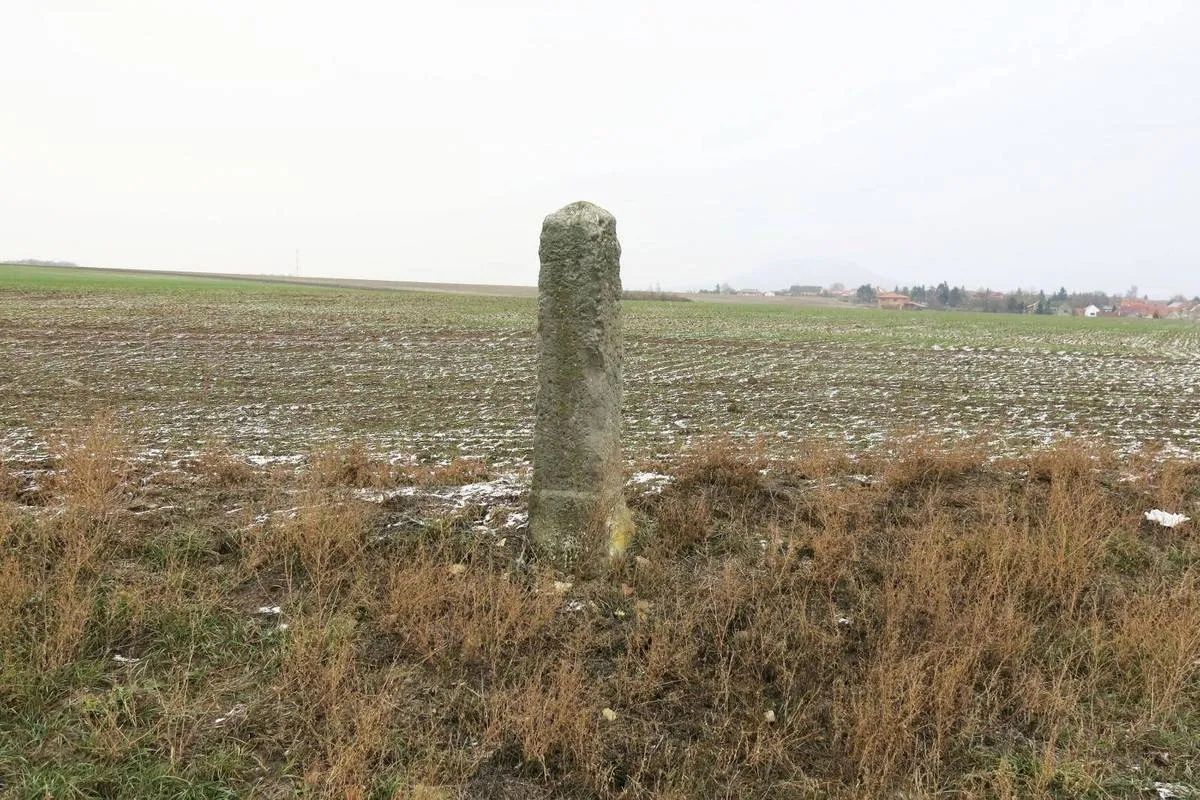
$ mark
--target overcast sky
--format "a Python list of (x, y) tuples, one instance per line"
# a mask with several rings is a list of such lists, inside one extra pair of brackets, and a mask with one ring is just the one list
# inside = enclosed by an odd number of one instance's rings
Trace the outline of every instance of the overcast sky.
[(899, 282), (949, 281), (975, 286), (1124, 290), (1133, 283), (1152, 295), (1200, 291), (1200, 1), (1140, 0), (1124, 2), (727, 2), (681, 1), (409, 2), (0, 0), (0, 258), (66, 259), (89, 265), (255, 272), (290, 272), (298, 248), (303, 274), (392, 279), (531, 284), (537, 281), (537, 238), (544, 215), (573, 200), (590, 199), (617, 215), (626, 287), (697, 288), (791, 259), (840, 259)]

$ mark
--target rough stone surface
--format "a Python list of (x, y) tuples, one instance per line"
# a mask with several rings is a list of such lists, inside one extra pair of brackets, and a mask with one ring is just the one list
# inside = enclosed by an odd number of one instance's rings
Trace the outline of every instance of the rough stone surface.
[(537, 397), (529, 528), (536, 547), (558, 564), (569, 569), (606, 551), (612, 556), (624, 549), (632, 535), (632, 522), (624, 502), (620, 442), (622, 347), (620, 324), (620, 249), (613, 215), (593, 204), (577, 201), (545, 218), (540, 241), (539, 308), (539, 387)]

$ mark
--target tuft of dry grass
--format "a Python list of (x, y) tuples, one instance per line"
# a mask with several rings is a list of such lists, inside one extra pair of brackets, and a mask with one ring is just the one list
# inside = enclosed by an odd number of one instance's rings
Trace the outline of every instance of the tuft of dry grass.
[(315, 455), (307, 469), (238, 472), (218, 453), (188, 465), (196, 480), (132, 464), (116, 426), (104, 419), (63, 439), (45, 505), (0, 504), (0, 781), (17, 796), (222, 796), (636, 798), (733, 797), (1129, 797), (1154, 780), (1188, 784), (1200, 751), (1200, 546), (1192, 528), (1162, 529), (1141, 519), (1150, 506), (1193, 512), (1200, 503), (1200, 468), (1181, 462), (1122, 462), (1082, 448), (999, 462), (968, 452), (922, 447), (894, 458), (869, 459), (802, 446), (790, 460), (724, 442), (682, 458), (662, 492), (631, 496), (640, 538), (622, 562), (583, 576), (567, 576), (529, 559), (520, 530), (503, 524), (515, 509), (476, 504), (445, 512), (416, 493), (384, 505), (359, 499), (355, 488), (463, 483), (491, 476), (486, 465), (467, 460), (429, 467), (391, 466), (355, 446)]
[(15, 502), (18, 498), (18, 493), (20, 488), (20, 484), (16, 476), (8, 468), (7, 461), (0, 452), (0, 504)]
[(364, 503), (356, 502), (336, 492), (317, 491), (307, 487), (294, 496), (297, 506), (244, 533), (241, 545), (246, 567), (253, 572), (274, 569), (284, 574), (289, 591), (295, 592), (302, 587), (308, 591), (314, 600), (322, 603), (359, 580), (354, 568), (363, 558), (367, 525), (376, 511)]
[(247, 486), (253, 483), (256, 478), (256, 472), (253, 466), (245, 460), (222, 447), (213, 447), (201, 453), (196, 463), (197, 470), (202, 478), (218, 487), (226, 489)]
[(324, 487), (343, 487), (376, 488), (392, 485), (391, 470), (386, 462), (371, 456), (362, 443), (352, 443), (346, 445), (321, 449), (313, 452), (308, 460), (312, 480), (315, 486)]
[[(121, 437), (112, 417), (103, 416), (86, 426), (68, 430), (54, 451), (55, 473), (51, 484), (52, 504), (48, 511), (52, 518), (24, 524), (13, 521), (11, 508), (3, 514), (6, 520), (4, 570), (10, 577), (3, 582), (1, 605), (25, 612), (37, 634), (22, 655), (43, 670), (55, 670), (71, 662), (81, 646), (104, 574), (117, 549), (122, 531), (118, 512), (130, 489), (129, 444)], [(5, 654), (16, 656), (17, 648), (4, 647)]]
[(904, 490), (931, 492), (943, 487), (967, 480), (986, 463), (986, 453), (970, 444), (961, 444), (949, 449), (937, 440), (917, 439), (901, 445), (897, 455), (885, 461), (881, 470), (883, 479), (888, 485), (899, 491)]
[(131, 472), (128, 459), (132, 447), (121, 434), (116, 419), (108, 415), (101, 415), (89, 424), (68, 429), (53, 450), (55, 470), (52, 488), (66, 509), (73, 512), (80, 511), (98, 519), (111, 515), (128, 491)]
[(413, 485), (421, 487), (438, 486), (459, 486), (487, 480), (494, 476), (492, 470), (483, 460), (459, 457), (443, 464), (421, 465), (401, 469), (398, 474), (398, 482), (405, 485)]
[(447, 564), (424, 552), (411, 564), (398, 565), (391, 574), (383, 607), (383, 627), (396, 637), (397, 647), (419, 663), (474, 670), (493, 678), (507, 672), (536, 649), (558, 619), (562, 600), (548, 581), (534, 581), (532, 577), (497, 571), (485, 564)]
[(493, 476), (492, 470), (484, 461), (473, 458), (456, 458), (447, 462), (431, 464), (390, 463), (386, 460), (371, 455), (361, 442), (315, 450), (308, 459), (313, 486), (325, 488), (343, 487), (364, 488), (385, 488), (397, 486), (458, 486), (485, 480)]

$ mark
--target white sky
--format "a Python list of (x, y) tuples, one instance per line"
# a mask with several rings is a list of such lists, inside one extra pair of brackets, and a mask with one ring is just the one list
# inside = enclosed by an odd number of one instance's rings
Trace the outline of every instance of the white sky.
[(700, 287), (791, 258), (839, 258), (902, 282), (948, 281), (974, 286), (1125, 290), (1131, 283), (1152, 294), (1200, 293), (1200, 1), (1101, 2), (634, 2), (341, 2), (0, 0), (0, 258), (66, 259), (90, 265), (256, 272), (289, 272), (298, 247), (303, 274), (393, 279), (532, 284), (537, 280), (537, 238), (544, 215), (577, 198), (594, 201), (617, 215), (626, 287)]

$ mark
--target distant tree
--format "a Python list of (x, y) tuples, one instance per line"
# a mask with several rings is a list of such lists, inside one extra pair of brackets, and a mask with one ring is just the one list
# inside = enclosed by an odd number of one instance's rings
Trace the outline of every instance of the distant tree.
[(1113, 298), (1104, 292), (1096, 291), (1090, 292), (1079, 292), (1070, 294), (1068, 300), (1069, 304), (1075, 308), (1083, 308), (1089, 305), (1095, 305), (1100, 308), (1109, 307), (1113, 305)]
[(1134, 284), (1128, 289), (1125, 294), (1125, 298), (1130, 299), (1136, 299), (1138, 295), (1138, 288), (1136, 284)]
[(989, 288), (984, 290), (983, 297), (983, 310), (994, 313), (999, 313), (1005, 311), (1005, 296), (1001, 295), (998, 298), (995, 293)]
[(955, 308), (962, 307), (965, 303), (967, 296), (967, 292), (961, 287), (953, 287), (947, 294), (947, 305)]
[(867, 304), (876, 302), (877, 296), (873, 287), (869, 284), (863, 284), (858, 287), (856, 291), (856, 297), (859, 302)]
[(834, 292), (838, 292), (843, 291), (845, 287), (844, 283), (840, 282), (835, 282), (830, 285), (829, 289)]
[(1063, 303), (1067, 301), (1068, 297), (1067, 291), (1064, 287), (1060, 287), (1057, 293), (1054, 294), (1052, 299), (1057, 303)]
[(950, 305), (950, 288), (944, 280), (936, 286), (934, 297), (938, 305), (945, 306)]

